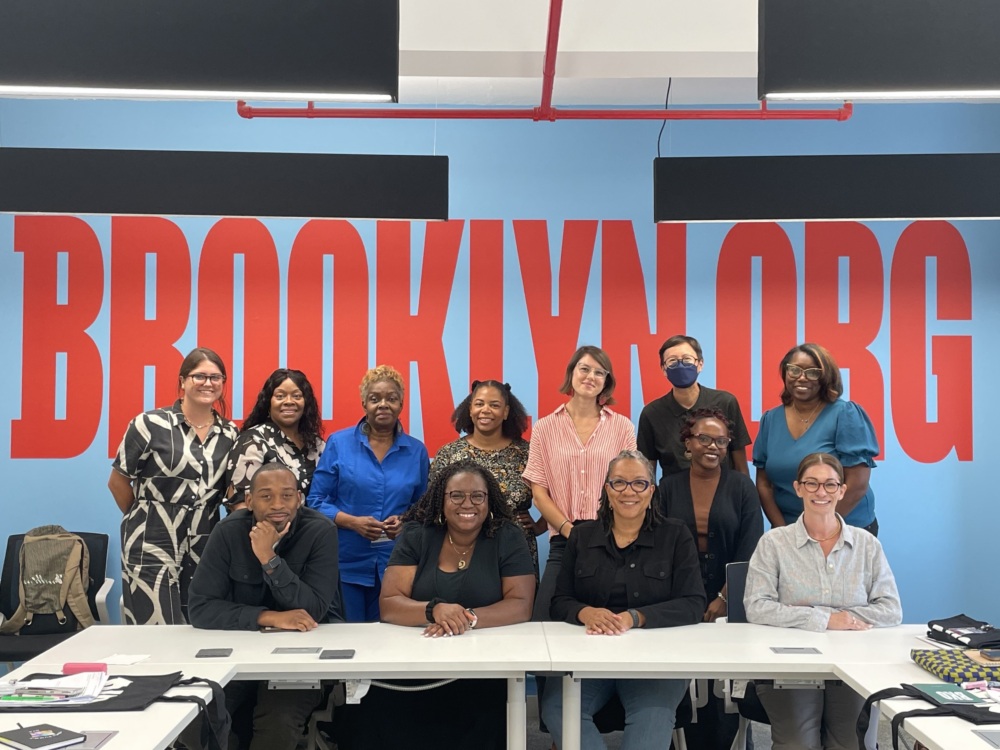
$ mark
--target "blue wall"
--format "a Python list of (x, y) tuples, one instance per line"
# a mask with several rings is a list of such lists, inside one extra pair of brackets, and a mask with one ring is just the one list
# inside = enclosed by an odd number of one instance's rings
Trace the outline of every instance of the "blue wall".
[[(652, 222), (651, 160), (656, 154), (657, 123), (392, 122), (242, 120), (228, 104), (2, 100), (0, 104), (0, 146), (444, 154), (450, 157), (452, 218), (465, 220), (443, 338), (452, 403), (461, 400), (472, 377), (494, 377), (500, 373), (469, 372), (469, 337), (491, 337), (490, 327), (468, 322), (480, 296), (503, 280), (503, 376), (536, 418), (542, 416), (560, 382), (536, 372), (536, 351), (546, 343), (533, 338), (515, 232), (516, 220), (544, 219), (557, 286), (561, 241), (568, 220), (599, 222), (577, 342), (612, 344), (601, 323), (611, 307), (645, 292), (651, 320), (656, 321), (657, 230)], [(937, 304), (930, 290), (926, 341), (972, 337), (972, 460), (949, 455), (926, 462), (897, 434), (896, 423), (910, 404), (892, 404), (894, 366), (897, 384), (909, 378), (899, 355), (920, 342), (892, 341), (892, 323), (917, 315), (890, 292), (894, 253), (908, 222), (867, 223), (877, 242), (884, 277), (881, 289), (853, 290), (844, 276), (836, 281), (841, 318), (859, 294), (874, 295), (882, 312), (870, 350), (883, 380), (885, 431), (882, 460), (873, 475), (883, 542), (901, 589), (906, 622), (964, 612), (1000, 623), (1000, 606), (991, 557), (995, 547), (996, 483), (984, 439), (996, 432), (1000, 411), (989, 389), (1000, 365), (996, 342), (1000, 229), (995, 221), (954, 222), (971, 266), (971, 320), (937, 320)], [(670, 122), (663, 137), (664, 156), (995, 151), (1000, 145), (1000, 106), (944, 104), (940, 105), (859, 105), (849, 122)], [(108, 444), (118, 441), (120, 430), (109, 436), (107, 363), (109, 354), (110, 293), (105, 291), (101, 311), (88, 330), (104, 360), (102, 418), (92, 442), (82, 454), (62, 459), (11, 458), (11, 431), (0, 433), (0, 476), (4, 497), (3, 536), (47, 522), (117, 534), (119, 514), (105, 486), (109, 469)], [(719, 257), (738, 229), (730, 225), (687, 226), (685, 274), (671, 280), (686, 291), (684, 331), (701, 339), (707, 355), (703, 383), (729, 387), (743, 363), (716, 345), (720, 333), (750, 313), (750, 377), (743, 411), (755, 420), (778, 400), (777, 360), (760, 361), (768, 332), (758, 313), (763, 293), (754, 285), (751, 309), (728, 312), (729, 288), (719, 286)], [(23, 304), (23, 252), (14, 252), (15, 216), (0, 215), (0, 306), (5, 324), (0, 332), (2, 423), (19, 419), (28, 401), (53, 397), (33, 390), (32, 374), (21, 371), (23, 317), (34, 312)], [(616, 221), (630, 222), (644, 275), (603, 291), (603, 264), (609, 254), (628, 256), (628, 248), (604, 246), (606, 229)], [(470, 220), (502, 220), (504, 270), (470, 275)], [(790, 243), (797, 294), (789, 301), (799, 340), (806, 335), (805, 306), (822, 284), (806, 285), (806, 227), (801, 223), (780, 226)], [(954, 373), (968, 370), (964, 362), (937, 363), (929, 356), (919, 363), (928, 379), (926, 421), (942, 419), (936, 405), (955, 384)], [(372, 222), (353, 222), (369, 255), (369, 364), (375, 364), (378, 343), (376, 267), (377, 226)], [(665, 380), (641, 382), (636, 351), (629, 363), (616, 359), (616, 371), (631, 370), (631, 398), (619, 408), (637, 420), (641, 404), (665, 392)], [(293, 243), (304, 221), (264, 220), (275, 245), (283, 283)], [(416, 365), (410, 369), (409, 426), (420, 437), (430, 416), (418, 408), (429, 388)], [(175, 219), (195, 260), (214, 219)], [(105, 289), (110, 283), (111, 218), (82, 217), (99, 239), (104, 258)], [(411, 233), (413, 307), (419, 290), (425, 226), (414, 222)], [(929, 265), (928, 290), (947, 275), (948, 257)], [(176, 346), (183, 353), (195, 345), (197, 312)], [(279, 359), (285, 364), (286, 293), (282, 292)], [(356, 389), (356, 382), (334, 384), (326, 377), (326, 392)], [(848, 370), (849, 395), (868, 407), (849, 385), (867, 374)], [(233, 387), (241, 388), (241, 367), (235, 363)], [(661, 339), (680, 330), (649, 330)], [(147, 407), (153, 406), (152, 385), (147, 383)], [(449, 413), (430, 415), (445, 424)], [(967, 428), (954, 442), (968, 442)], [(925, 411), (919, 398), (911, 408)], [(108, 568), (117, 575), (117, 557)]]

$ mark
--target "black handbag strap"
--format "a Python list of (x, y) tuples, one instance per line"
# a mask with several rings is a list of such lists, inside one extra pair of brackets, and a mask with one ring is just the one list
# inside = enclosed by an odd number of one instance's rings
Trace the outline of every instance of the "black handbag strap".
[(198, 704), (198, 717), (194, 721), (200, 720), (200, 742), (203, 750), (227, 750), (231, 725), (231, 717), (227, 709), (224, 691), (220, 684), (206, 678), (193, 677), (178, 681), (174, 686), (206, 685), (212, 690), (212, 699), (210, 703), (197, 695), (161, 696), (157, 698), (157, 702), (192, 702)]

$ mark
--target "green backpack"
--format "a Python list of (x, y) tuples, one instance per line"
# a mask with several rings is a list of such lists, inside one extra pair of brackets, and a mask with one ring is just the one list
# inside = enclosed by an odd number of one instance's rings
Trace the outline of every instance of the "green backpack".
[(49, 634), (75, 631), (92, 625), (94, 621), (87, 598), (89, 584), (89, 551), (83, 539), (57, 525), (45, 525), (26, 532), (19, 554), (20, 579), (18, 588), (19, 602), (17, 610), (0, 627), (0, 634)]

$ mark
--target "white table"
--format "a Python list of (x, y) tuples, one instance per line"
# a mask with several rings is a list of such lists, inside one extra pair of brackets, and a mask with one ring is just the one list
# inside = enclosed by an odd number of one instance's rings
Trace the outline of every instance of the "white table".
[[(66, 661), (98, 661), (114, 653), (149, 654), (151, 658), (131, 667), (112, 667), (112, 673), (123, 674), (183, 669), (186, 674), (204, 675), (207, 670), (223, 675), (222, 685), (231, 680), (299, 679), (460, 678), (500, 678), (508, 680), (508, 748), (525, 749), (526, 738), (525, 672), (548, 671), (550, 662), (541, 623), (524, 623), (513, 626), (472, 631), (457, 637), (423, 638), (422, 629), (380, 624), (327, 624), (307, 633), (262, 633), (255, 631), (197, 630), (188, 626), (92, 626), (26, 664), (22, 669), (33, 671), (58, 670)], [(318, 654), (271, 654), (276, 647), (313, 647), (325, 649), (355, 648), (355, 656), (348, 660), (320, 660)], [(234, 652), (227, 658), (198, 659), (194, 655), (199, 649), (229, 647)], [(120, 745), (137, 749), (146, 745)]]
[[(841, 679), (863, 696), (905, 682), (941, 682), (909, 660), (910, 649), (928, 646), (915, 637), (926, 634), (926, 626), (910, 625), (859, 632), (826, 631), (821, 633), (748, 624), (701, 624), (676, 628), (630, 631), (621, 636), (588, 636), (582, 627), (563, 623), (543, 623), (553, 671), (567, 673), (563, 678), (563, 734), (565, 750), (576, 750), (580, 745), (580, 680), (590, 678), (646, 678)], [(932, 750), (985, 750), (990, 745), (972, 734), (973, 726), (962, 720), (936, 717), (906, 722), (906, 729)], [(881, 712), (889, 717), (915, 706), (912, 700), (887, 701)], [(770, 647), (814, 647), (820, 652), (812, 654), (775, 654)]]

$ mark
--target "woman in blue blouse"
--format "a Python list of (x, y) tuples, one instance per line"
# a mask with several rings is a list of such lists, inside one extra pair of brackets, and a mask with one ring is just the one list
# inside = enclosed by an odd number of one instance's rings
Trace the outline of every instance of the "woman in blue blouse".
[(874, 493), (869, 484), (870, 473), (880, 449), (871, 421), (861, 406), (839, 398), (844, 390), (839, 369), (831, 354), (819, 344), (805, 343), (791, 349), (781, 361), (780, 372), (784, 386), (781, 395), (782, 405), (768, 411), (762, 416), (758, 434), (753, 446), (753, 462), (757, 469), (756, 483), (762, 507), (773, 528), (794, 523), (803, 510), (802, 501), (793, 489), (799, 462), (806, 456), (813, 453), (830, 453), (844, 465), (846, 491), (837, 509), (849, 525), (864, 528), (877, 536)]
[(324, 513), (338, 526), (340, 565), (346, 619), (350, 622), (378, 622), (381, 584), (395, 538), (401, 529), (400, 517), (425, 492), (429, 466), (428, 453), (423, 443), (405, 433), (399, 421), (403, 405), (404, 385), (402, 377), (393, 367), (382, 365), (367, 372), (360, 385), (365, 416), (356, 426), (336, 432), (329, 439), (315, 471), (307, 500), (308, 505)]

